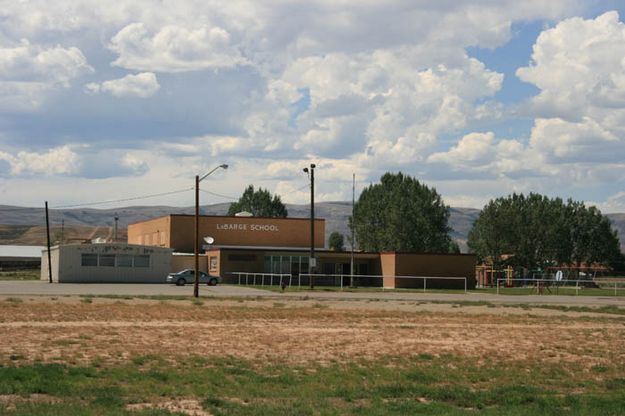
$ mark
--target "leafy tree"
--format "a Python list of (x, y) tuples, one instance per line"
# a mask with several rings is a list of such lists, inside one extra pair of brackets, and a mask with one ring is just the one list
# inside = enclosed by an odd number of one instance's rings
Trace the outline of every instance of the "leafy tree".
[(436, 191), (422, 184), (418, 180), (400, 173), (395, 174), (387, 173), (382, 176), (379, 184), (371, 185), (362, 192), (354, 208), (354, 217), (352, 223), (355, 228), (359, 248), (366, 251), (398, 251), (421, 252), (449, 252), (451, 240), (449, 233), (450, 229), (448, 225), (449, 209)]
[(331, 250), (338, 251), (344, 251), (344, 236), (340, 233), (336, 231), (335, 231), (330, 234), (329, 239), (329, 245)]
[(619, 252), (619, 243), (609, 221), (594, 207), (586, 208), (583, 203), (569, 200), (566, 204), (559, 198), (552, 199), (533, 193), (527, 196), (516, 194), (491, 200), (484, 208), (475, 222), (469, 234), (468, 246), (482, 260), (487, 258), (498, 264), (502, 263), (504, 254), (514, 255), (508, 263), (529, 268), (543, 268), (553, 263), (570, 264), (592, 263), (597, 261), (608, 262), (617, 257)]
[(448, 253), (460, 254), (461, 252), (461, 250), (459, 244), (455, 241), (452, 240), (450, 243), (448, 251), (450, 252)]
[(243, 211), (247, 211), (251, 213), (256, 217), (273, 217), (282, 218), (287, 217), (288, 213), (287, 209), (281, 201), (280, 197), (276, 195), (272, 197), (268, 190), (261, 188), (255, 190), (253, 185), (249, 185), (237, 202), (231, 204), (228, 211), (228, 215), (234, 215), (239, 212)]
[(570, 233), (570, 261), (578, 267), (583, 263), (590, 264), (594, 262), (612, 262), (616, 260), (620, 257), (620, 246), (616, 231), (612, 229), (611, 224), (608, 218), (602, 215), (600, 211), (594, 206), (589, 207), (585, 207), (583, 203), (569, 200), (567, 206), (567, 210), (569, 215)]

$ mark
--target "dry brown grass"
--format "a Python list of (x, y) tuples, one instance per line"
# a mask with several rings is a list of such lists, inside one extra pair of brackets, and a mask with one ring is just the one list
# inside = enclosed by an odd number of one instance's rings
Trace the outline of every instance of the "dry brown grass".
[(87, 364), (96, 361), (113, 364), (149, 353), (173, 360), (183, 355), (229, 356), (256, 361), (302, 364), (339, 362), (361, 358), (374, 359), (389, 356), (428, 354), (435, 356), (447, 353), (471, 358), (478, 362), (497, 360), (524, 359), (551, 362), (576, 362), (586, 369), (607, 362), (625, 364), (625, 318), (587, 315), (515, 310), (504, 315), (487, 307), (458, 308), (409, 304), (351, 302), (329, 302), (320, 307), (313, 301), (286, 300), (277, 308), (272, 301), (209, 300), (197, 307), (186, 301), (169, 301), (141, 300), (123, 301), (95, 298), (92, 303), (82, 303), (79, 298), (35, 298), (20, 303), (0, 301), (0, 362), (61, 362), (73, 364)]

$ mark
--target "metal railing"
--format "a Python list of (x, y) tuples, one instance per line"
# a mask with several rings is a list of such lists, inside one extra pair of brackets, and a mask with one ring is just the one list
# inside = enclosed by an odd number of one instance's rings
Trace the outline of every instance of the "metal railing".
[[(324, 286), (337, 287), (342, 290), (346, 287), (351, 287), (352, 278), (354, 281), (354, 287), (378, 287), (385, 291), (384, 282), (384, 276), (380, 275), (362, 275), (340, 274), (311, 274), (303, 273), (293, 276), (291, 274), (265, 273), (241, 272), (231, 272), (238, 284), (268, 286), (285, 284), (288, 288), (296, 284), (299, 289), (303, 286), (309, 286), (312, 278), (316, 286)], [(437, 281), (463, 281), (462, 287), (466, 294), (468, 282), (466, 277), (414, 276), (410, 276), (398, 275), (391, 278), (403, 280), (423, 281), (422, 289), (425, 293), (428, 289), (428, 282)], [(430, 284), (429, 289), (437, 289)], [(416, 287), (410, 287), (410, 289), (416, 289)]]
[[(283, 274), (281, 273), (263, 273), (241, 272), (231, 272), (231, 274), (238, 277), (238, 285), (244, 284), (244, 285), (263, 286), (267, 285), (272, 286), (275, 284), (280, 286), (284, 283), (291, 287), (292, 279), (292, 275), (288, 273)], [(245, 283), (242, 283), (243, 279), (245, 279)], [(288, 284), (286, 283), (288, 279)]]
[[(551, 289), (555, 289), (555, 294), (559, 294), (559, 289), (566, 289), (575, 290), (576, 295), (579, 295), (579, 290), (586, 288), (590, 285), (600, 285), (598, 284), (609, 286), (607, 289), (613, 289), (614, 296), (618, 296), (618, 290), (625, 290), (625, 287), (621, 281), (599, 281), (579, 279), (575, 280), (538, 279), (515, 279), (499, 278), (497, 281), (497, 292), (498, 296), (502, 287), (505, 289), (530, 289), (538, 294), (543, 294), (544, 290), (551, 293)], [(512, 282), (512, 286), (501, 285), (501, 282)], [(514, 282), (522, 282), (522, 285), (515, 285)]]

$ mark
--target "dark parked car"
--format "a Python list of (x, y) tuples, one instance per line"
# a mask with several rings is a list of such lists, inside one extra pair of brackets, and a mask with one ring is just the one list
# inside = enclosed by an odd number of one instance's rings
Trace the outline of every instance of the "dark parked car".
[[(188, 283), (194, 283), (195, 280), (194, 275), (194, 270), (190, 269), (187, 269), (174, 273), (169, 274), (166, 279), (167, 283), (174, 283), (178, 286), (183, 286)], [(214, 286), (218, 284), (220, 279), (216, 276), (210, 276), (204, 272), (200, 271), (199, 280), (200, 283), (205, 283), (210, 286)]]

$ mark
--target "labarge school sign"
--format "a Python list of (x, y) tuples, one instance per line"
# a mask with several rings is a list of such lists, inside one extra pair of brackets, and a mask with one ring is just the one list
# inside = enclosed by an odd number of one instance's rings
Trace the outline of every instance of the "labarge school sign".
[(231, 231), (250, 231), (279, 232), (279, 228), (278, 225), (272, 224), (255, 224), (233, 223), (220, 223), (216, 224), (216, 230)]

